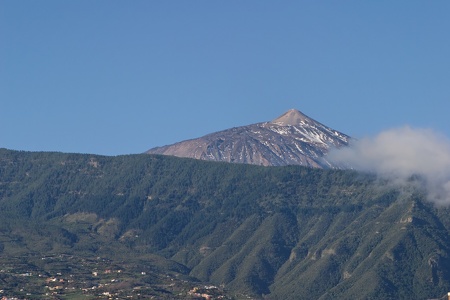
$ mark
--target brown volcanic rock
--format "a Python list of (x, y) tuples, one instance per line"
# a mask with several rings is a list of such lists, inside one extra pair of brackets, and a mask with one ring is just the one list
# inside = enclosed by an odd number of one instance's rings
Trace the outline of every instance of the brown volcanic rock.
[(147, 154), (159, 154), (207, 160), (270, 166), (293, 165), (299, 165), (322, 168), (335, 167), (327, 161), (325, 155), (331, 147), (339, 147), (348, 145), (350, 137), (326, 126), (312, 119), (295, 109), (291, 109), (271, 122), (263, 122), (245, 126), (237, 127), (206, 135), (202, 137), (148, 150)]

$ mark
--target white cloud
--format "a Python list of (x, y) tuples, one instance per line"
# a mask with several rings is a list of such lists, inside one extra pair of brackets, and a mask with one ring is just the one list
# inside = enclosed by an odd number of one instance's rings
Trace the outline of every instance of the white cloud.
[(406, 180), (412, 175), (420, 175), (425, 181), (429, 200), (439, 204), (450, 205), (450, 140), (446, 137), (428, 129), (415, 129), (408, 126), (404, 127), (388, 130), (381, 133), (374, 137), (366, 138), (352, 142), (350, 147), (332, 150), (329, 154), (327, 158), (332, 161), (357, 170), (375, 172), (381, 176), (396, 180)]

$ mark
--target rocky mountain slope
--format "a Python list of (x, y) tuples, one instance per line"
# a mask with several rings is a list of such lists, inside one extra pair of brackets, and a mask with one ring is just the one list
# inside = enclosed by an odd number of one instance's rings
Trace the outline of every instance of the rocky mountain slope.
[(335, 166), (324, 157), (331, 147), (339, 147), (348, 145), (350, 137), (342, 133), (332, 129), (316, 121), (297, 110), (292, 109), (272, 121), (237, 127), (206, 135), (202, 137), (176, 143), (171, 145), (150, 149), (145, 153), (168, 155), (206, 160), (251, 164), (267, 166), (298, 165), (323, 168)]

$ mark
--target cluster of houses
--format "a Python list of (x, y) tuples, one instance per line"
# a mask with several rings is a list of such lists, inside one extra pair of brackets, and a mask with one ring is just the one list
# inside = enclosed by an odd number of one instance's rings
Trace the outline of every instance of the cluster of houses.
[(211, 285), (212, 286), (196, 287), (195, 287), (188, 292), (188, 296), (189, 295), (193, 297), (206, 300), (219, 299), (225, 299), (225, 296), (220, 294), (220, 293), (219, 289), (215, 286)]

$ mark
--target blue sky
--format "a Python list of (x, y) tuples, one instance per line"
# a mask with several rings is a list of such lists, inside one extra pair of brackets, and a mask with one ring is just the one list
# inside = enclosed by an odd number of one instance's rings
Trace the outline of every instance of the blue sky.
[(140, 153), (150, 148), (204, 135), (219, 130), (274, 119), (290, 108), (294, 108), (335, 129), (358, 138), (373, 135), (386, 129), (406, 125), (422, 128), (430, 128), (450, 137), (450, 1), (120, 1), (26, 1), (0, 0), (0, 147), (19, 150), (77, 152), (110, 155)]

